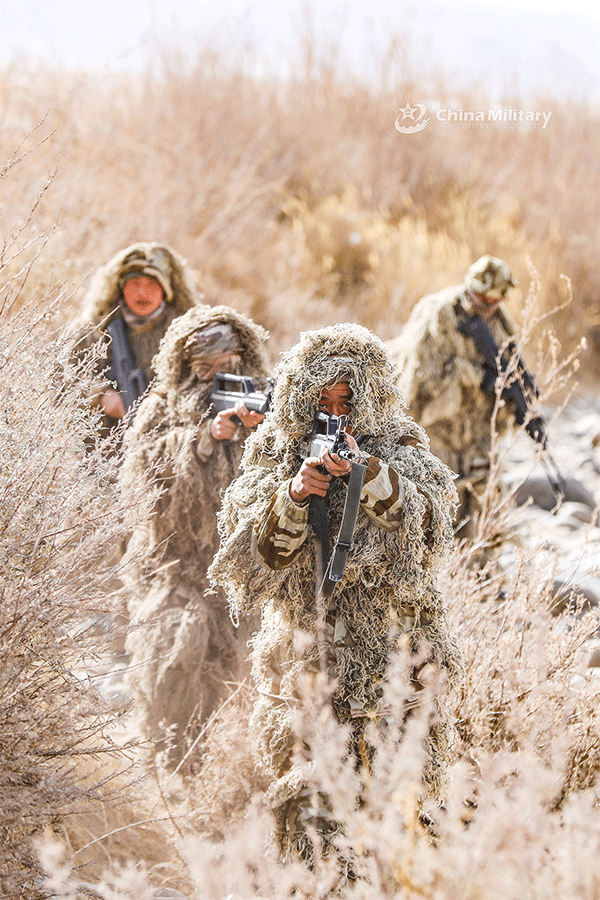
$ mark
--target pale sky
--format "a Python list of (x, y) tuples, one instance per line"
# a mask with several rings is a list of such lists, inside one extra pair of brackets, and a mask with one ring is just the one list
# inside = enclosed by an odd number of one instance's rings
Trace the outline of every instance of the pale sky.
[(216, 0), (107, 0), (89, 5), (77, 0), (0, 0), (0, 64), (19, 58), (56, 63), (69, 68), (142, 68), (153, 49), (176, 47), (192, 52), (203, 44), (218, 45), (226, 52), (248, 45), (267, 70), (281, 70), (299, 53), (300, 37), (305, 32), (307, 19), (304, 10), (310, 7), (313, 32), (325, 47), (337, 45), (344, 59), (354, 69), (369, 73), (375, 53), (384, 51), (393, 35), (402, 35), (410, 60), (424, 73), (437, 66), (461, 82), (483, 83), (492, 93), (517, 83), (525, 92), (547, 91), (587, 99), (600, 100), (600, 4), (591, 5), (580, 0), (504, 0), (492, 4), (479, 0), (341, 0)]
[[(499, 8), (511, 9), (519, 11), (527, 9), (551, 14), (564, 13), (570, 13), (595, 19), (600, 22), (600, 6), (588, 0), (574, 0), (570, 2), (566, 0), (497, 0), (492, 4), (485, 0), (463, 0), (464, 5), (470, 5), (483, 9), (489, 9), (493, 6)], [(451, 7), (457, 5), (455, 0), (438, 0), (444, 5)]]

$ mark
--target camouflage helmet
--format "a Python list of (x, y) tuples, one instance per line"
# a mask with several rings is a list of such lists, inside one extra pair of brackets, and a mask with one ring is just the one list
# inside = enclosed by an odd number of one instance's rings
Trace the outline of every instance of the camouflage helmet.
[(470, 266), (466, 274), (464, 283), (467, 288), (477, 294), (481, 294), (494, 299), (501, 299), (506, 293), (509, 287), (516, 287), (519, 283), (513, 277), (507, 264), (499, 259), (488, 255), (484, 255)]
[(151, 277), (157, 280), (163, 289), (166, 301), (171, 302), (173, 298), (173, 288), (171, 282), (171, 270), (169, 256), (161, 246), (155, 246), (144, 247), (139, 245), (123, 258), (119, 271), (119, 287), (122, 287), (125, 282), (129, 278), (141, 275)]

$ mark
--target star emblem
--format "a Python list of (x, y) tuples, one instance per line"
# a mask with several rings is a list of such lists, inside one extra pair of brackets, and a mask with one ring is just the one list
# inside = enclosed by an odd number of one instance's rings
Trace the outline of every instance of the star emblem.
[[(395, 121), (394, 126), (397, 131), (403, 134), (412, 134), (423, 130), (428, 127), (431, 117), (424, 119), (427, 109), (424, 103), (418, 103), (414, 106), (407, 102), (405, 108), (399, 108), (399, 113)], [(413, 124), (403, 124), (406, 119), (411, 120)]]
[(415, 113), (419, 111), (419, 107), (413, 107), (407, 102), (406, 106), (403, 109), (399, 107), (399, 110), (402, 114), (402, 120), (408, 118), (414, 121)]

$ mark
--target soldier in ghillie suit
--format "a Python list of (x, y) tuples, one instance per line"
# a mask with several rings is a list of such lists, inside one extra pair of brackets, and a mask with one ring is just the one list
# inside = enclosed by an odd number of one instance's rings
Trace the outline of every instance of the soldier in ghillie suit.
[(156, 379), (125, 436), (120, 482), (125, 485), (158, 479), (161, 492), (150, 520), (140, 525), (131, 537), (127, 552), (126, 579), (132, 595), (129, 607), (131, 626), (126, 645), (131, 660), (130, 685), (135, 696), (136, 714), (143, 733), (159, 750), (168, 749), (164, 762), (176, 765), (206, 719), (228, 693), (227, 683), (239, 677), (248, 654), (243, 636), (232, 626), (225, 598), (218, 592), (205, 596), (207, 569), (218, 546), (217, 517), (221, 493), (238, 474), (244, 439), (263, 417), (239, 404), (212, 417), (207, 416), (214, 373), (221, 371), (252, 377), (258, 390), (264, 389), (266, 378), (263, 350), (266, 332), (246, 317), (225, 306), (202, 306), (196, 307), (172, 322), (155, 359)]
[(89, 347), (100, 342), (106, 345), (106, 357), (99, 362), (98, 373), (105, 379), (93, 402), (101, 408), (103, 415), (101, 434), (107, 434), (143, 394), (154, 376), (152, 361), (171, 322), (199, 302), (192, 274), (185, 260), (168, 247), (152, 242), (140, 242), (121, 250), (104, 266), (97, 271), (84, 300), (84, 306), (78, 327), (85, 330), (85, 337), (78, 343), (78, 349)]
[[(265, 420), (247, 442), (242, 462), (243, 473), (227, 490), (219, 518), (221, 546), (208, 574), (226, 591), (234, 619), (261, 611), (261, 627), (252, 644), (253, 675), (259, 692), (251, 722), (258, 755), (271, 777), (269, 799), (277, 821), (277, 837), (283, 854), (296, 853), (310, 862), (313, 849), (306, 828), (316, 825), (327, 846), (340, 825), (327, 819), (328, 800), (320, 795), (321, 808), (316, 818), (311, 811), (310, 747), (305, 765), (295, 761), (293, 723), (298, 704), (298, 682), (325, 669), (335, 685), (332, 702), (335, 719), (351, 728), (350, 746), (358, 767), (369, 765), (372, 749), (366, 737), (367, 723), (386, 719), (382, 704), (382, 685), (392, 653), (407, 642), (415, 653), (428, 646), (427, 662), (453, 676), (459, 671), (460, 652), (448, 631), (443, 603), (436, 584), (436, 572), (452, 540), (451, 516), (456, 499), (451, 472), (429, 452), (426, 433), (404, 413), (401, 396), (393, 384), (393, 368), (383, 343), (362, 325), (342, 324), (303, 334), (299, 342), (284, 354), (276, 370), (277, 381), (272, 406)], [(309, 522), (309, 498), (326, 496), (328, 533), (337, 535), (345, 502), (349, 462), (325, 448), (319, 457), (303, 457), (303, 445), (318, 409), (334, 416), (348, 415), (348, 443), (366, 467), (352, 547), (342, 579), (325, 606), (317, 595), (315, 530)], [(450, 726), (440, 700), (437, 719), (430, 732), (428, 787), (434, 796), (440, 792), (449, 751)], [(303, 632), (315, 639), (301, 648), (296, 639)], [(413, 669), (413, 688), (419, 690), (419, 668)]]
[[(463, 283), (424, 297), (417, 303), (400, 335), (387, 345), (398, 372), (397, 383), (406, 400), (410, 413), (428, 434), (432, 451), (456, 473), (460, 502), (456, 517), (458, 536), (468, 538), (474, 537), (481, 508), (480, 500), (489, 478), (493, 426), (497, 436), (502, 437), (514, 424), (526, 422), (526, 428), (534, 439), (543, 443), (545, 436), (542, 420), (537, 416), (523, 415), (504, 391), (502, 401), (497, 403), (497, 381), (500, 373), (494, 359), (498, 351), (508, 349), (507, 357), (515, 353), (514, 339), (516, 328), (502, 303), (509, 289), (517, 285), (507, 265), (502, 260), (486, 255), (479, 259), (468, 269)], [(535, 389), (529, 375), (519, 361), (513, 374), (523, 382), (523, 400), (534, 407)]]

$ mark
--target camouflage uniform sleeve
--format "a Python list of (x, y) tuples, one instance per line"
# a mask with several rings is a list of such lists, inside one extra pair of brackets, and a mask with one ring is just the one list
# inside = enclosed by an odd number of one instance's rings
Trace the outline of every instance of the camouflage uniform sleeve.
[(268, 504), (263, 515), (255, 522), (252, 545), (253, 553), (270, 569), (279, 570), (290, 566), (297, 557), (307, 537), (309, 503), (296, 504), (289, 495), (289, 481), (285, 481), (276, 492)]
[(362, 457), (367, 463), (367, 467), (361, 495), (361, 506), (374, 524), (385, 531), (394, 531), (400, 526), (400, 511), (404, 497), (404, 490), (399, 475), (392, 466), (382, 461), (378, 457), (363, 453)]
[(215, 442), (210, 433), (211, 420), (209, 419), (202, 422), (198, 429), (196, 440), (196, 454), (200, 462), (206, 462), (213, 453), (215, 445)]

